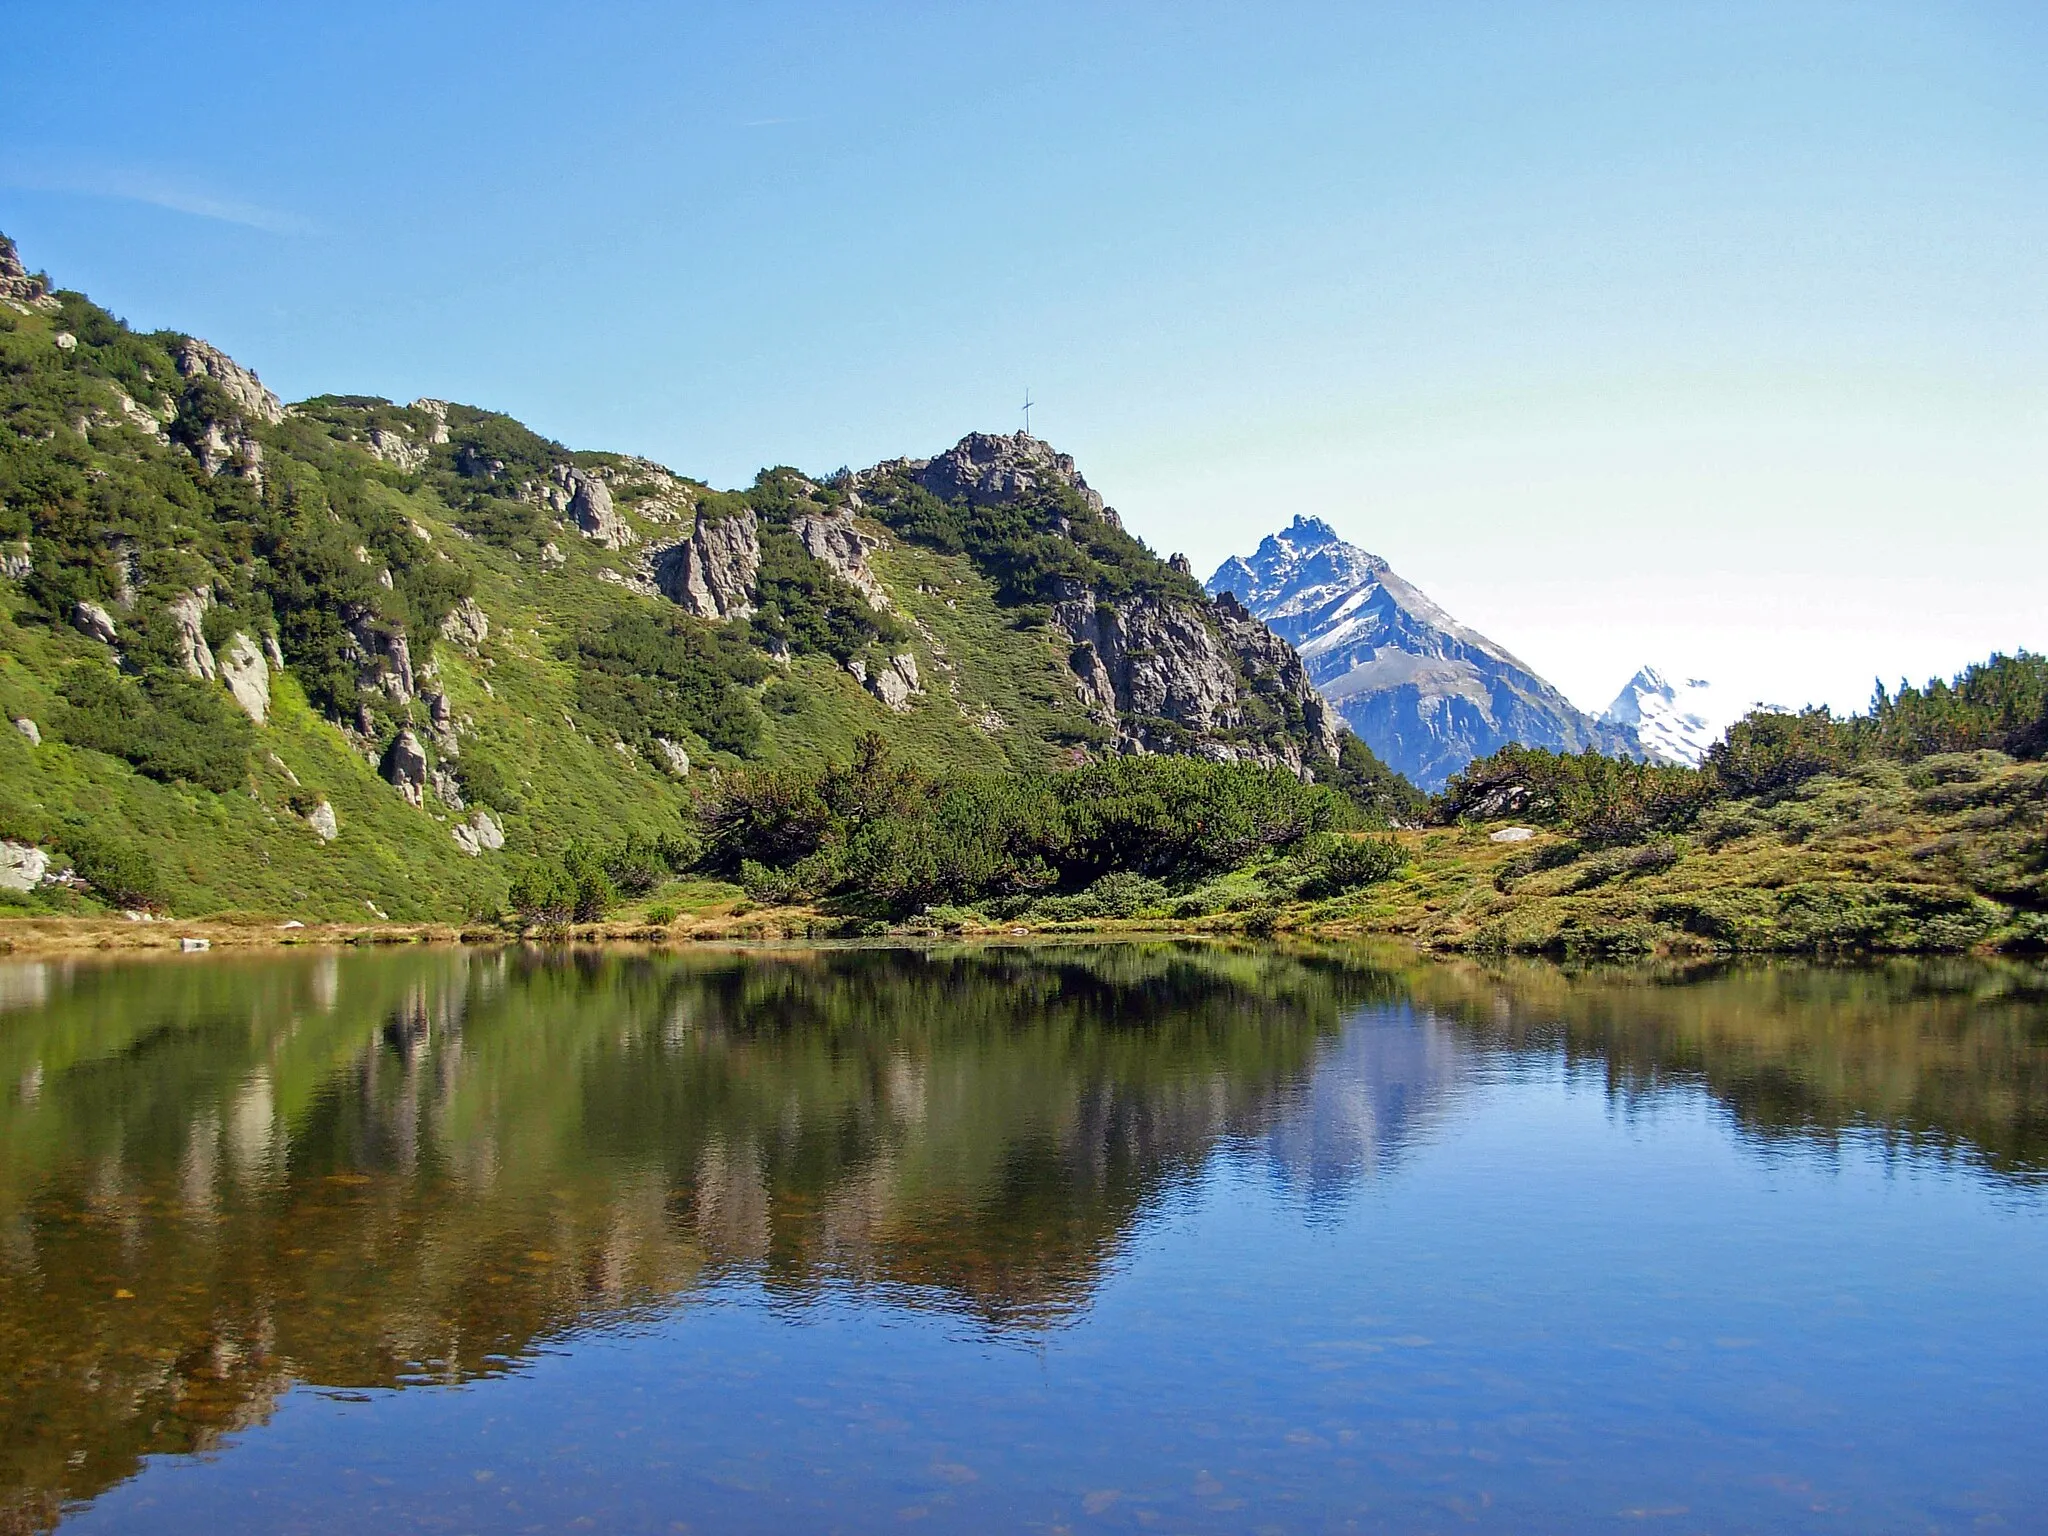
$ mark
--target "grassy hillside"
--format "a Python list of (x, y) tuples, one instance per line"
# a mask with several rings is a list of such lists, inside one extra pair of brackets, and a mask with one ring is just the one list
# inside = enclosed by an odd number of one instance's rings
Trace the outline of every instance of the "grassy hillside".
[[(234, 361), (177, 333), (139, 334), (80, 294), (48, 290), (0, 242), (0, 712), (22, 727), (0, 731), (0, 840), (39, 850), (77, 879), (0, 894), (0, 914), (262, 911), (308, 920), (451, 920), (498, 911), (524, 862), (633, 843), (675, 869), (690, 861), (690, 811), (706, 780), (741, 767), (825, 768), (876, 735), (901, 758), (943, 773), (1034, 771), (1116, 752), (1125, 729), (1078, 691), (1075, 642), (1050, 619), (1050, 596), (1067, 590), (1179, 603), (1215, 631), (1199, 593), (1084, 494), (1051, 482), (997, 502), (931, 495), (894, 468), (867, 481), (867, 494), (779, 469), (732, 493), (620, 453), (571, 451), (498, 414), (464, 405), (325, 395), (286, 409)], [(1362, 784), (1378, 767), (1349, 744), (1339, 765), (1263, 681), (1241, 667), (1227, 679), (1245, 723), (1224, 732), (1146, 721), (1150, 742), (1223, 756), (1272, 751)], [(701, 531), (747, 527), (758, 548), (740, 605), (723, 614), (663, 593), (664, 570)], [(811, 518), (854, 531), (867, 552), (863, 569), (838, 570), (799, 541)], [(229, 672), (255, 670), (270, 698), (262, 720), (238, 705)], [(918, 685), (893, 698), (874, 679), (893, 666)]]

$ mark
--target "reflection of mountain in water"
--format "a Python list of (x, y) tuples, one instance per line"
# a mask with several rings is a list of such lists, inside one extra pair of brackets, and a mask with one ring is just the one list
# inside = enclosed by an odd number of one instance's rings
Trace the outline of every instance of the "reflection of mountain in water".
[(18, 993), (45, 998), (0, 1035), (0, 1080), (18, 1084), (0, 1119), (0, 1363), (11, 1383), (0, 1419), (0, 1480), (18, 1496), (13, 1523), (48, 1523), (60, 1498), (82, 1496), (130, 1474), (143, 1453), (201, 1449), (257, 1418), (293, 1380), (341, 1386), (458, 1379), (495, 1370), (562, 1330), (641, 1314), (724, 1272), (743, 1271), (794, 1303), (835, 1279), (980, 1317), (987, 1326), (1045, 1325), (1082, 1307), (1140, 1207), (1202, 1166), (1218, 1138), (1258, 1136), (1373, 976), (1331, 964), (1166, 945), (1089, 951), (817, 952), (783, 957), (411, 956), (15, 972)]
[(1367, 1006), (1347, 1018), (1341, 1033), (1322, 1047), (1314, 1071), (1263, 1136), (1263, 1150), (1276, 1174), (1315, 1203), (1340, 1197), (1360, 1179), (1390, 1169), (1403, 1151), (1446, 1115), (1469, 1068), (1473, 1049), (1453, 1030), (1405, 1002)]
[(1963, 964), (1569, 975), (1544, 965), (1401, 964), (1160, 944), (1104, 948), (655, 956), (450, 953), (110, 966), (0, 966), (0, 1084), (0, 1455), (0, 1530), (48, 1525), (60, 1505), (131, 1475), (144, 1453), (201, 1449), (264, 1415), (284, 1387), (457, 1380), (502, 1369), (551, 1336), (671, 1307), (717, 1276), (739, 1274), (795, 1307), (831, 1284), (881, 1288), (901, 1304), (954, 1310), (988, 1328), (1045, 1327), (1085, 1307), (1137, 1217), (1226, 1146), (1251, 1152), (1316, 1206), (1387, 1170), (1450, 1116), (1483, 1058), (1558, 1054), (1604, 1070), (1618, 1096), (1707, 1088), (1757, 1139), (1831, 1137), (1854, 1128), (2026, 1177), (2048, 1168), (2048, 1012), (2036, 972)]

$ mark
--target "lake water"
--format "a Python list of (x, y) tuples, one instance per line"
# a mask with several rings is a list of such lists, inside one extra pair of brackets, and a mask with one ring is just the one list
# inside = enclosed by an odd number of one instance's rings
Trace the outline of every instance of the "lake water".
[(815, 1531), (1895, 1531), (2048, 1528), (2048, 979), (2037, 969), (1958, 962), (1577, 972), (1354, 952), (1156, 946), (651, 954), (447, 951), (178, 958), (123, 964), (0, 961), (0, 1531), (298, 1532)]

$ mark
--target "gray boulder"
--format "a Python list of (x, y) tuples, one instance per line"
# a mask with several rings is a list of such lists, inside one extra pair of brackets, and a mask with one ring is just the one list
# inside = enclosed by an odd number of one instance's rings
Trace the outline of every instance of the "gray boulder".
[(13, 722), (16, 729), (28, 742), (33, 747), (41, 745), (41, 736), (37, 722), (27, 717), (16, 717)]
[(848, 671), (876, 698), (893, 711), (901, 713), (910, 710), (912, 698), (922, 691), (916, 657), (910, 653), (899, 653), (871, 671), (865, 662), (857, 658), (847, 663)]
[(505, 841), (502, 828), (487, 810), (478, 809), (467, 821), (451, 828), (451, 836), (461, 850), (474, 858), (486, 851), (502, 850)]
[(322, 798), (306, 816), (307, 825), (325, 842), (333, 842), (339, 835), (338, 819), (332, 805)]
[(90, 638), (105, 644), (112, 644), (117, 636), (114, 620), (104, 607), (89, 601), (81, 601), (74, 607), (73, 620), (75, 627)]
[(673, 773), (679, 777), (687, 776), (690, 769), (690, 759), (686, 750), (675, 742), (663, 737), (655, 737), (654, 744)]
[(49, 855), (40, 848), (11, 841), (0, 841), (0, 889), (21, 893), (32, 891), (42, 882), (49, 869)]

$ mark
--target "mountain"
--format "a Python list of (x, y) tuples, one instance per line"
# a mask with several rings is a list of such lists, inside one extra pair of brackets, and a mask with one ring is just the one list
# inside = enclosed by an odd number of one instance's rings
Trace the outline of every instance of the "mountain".
[(1230, 594), (1296, 648), (1314, 684), (1361, 740), (1391, 768), (1434, 790), (1471, 760), (1512, 742), (1567, 752), (1593, 747), (1609, 753), (1639, 755), (1629, 728), (1593, 719), (1499, 645), (1453, 618), (1374, 555), (1346, 542), (1322, 519), (1297, 516), (1287, 528), (1262, 540), (1254, 555), (1226, 560), (1205, 585), (1213, 595)]
[(1645, 666), (1631, 678), (1600, 718), (1604, 723), (1634, 732), (1645, 755), (1654, 761), (1695, 766), (1703, 761), (1708, 748), (1718, 739), (1730, 718), (1708, 680), (1690, 678), (1674, 684), (1652, 667)]
[(870, 732), (927, 770), (1024, 769), (1131, 751), (1188, 754), (1324, 775), (1357, 756), (1285, 641), (1133, 538), (1069, 458), (1034, 437), (972, 434), (944, 452), (820, 478), (775, 468), (734, 492), (628, 453), (571, 450), (496, 412), (446, 401), (324, 395), (287, 406), (237, 359), (180, 332), (138, 333), (81, 294), (54, 290), (0, 236), (0, 713), (0, 899), (46, 911), (84, 888), (178, 911), (271, 910), (292, 916), (428, 918), (499, 909), (509, 857), (625, 838), (676, 839), (706, 770), (845, 761)]

